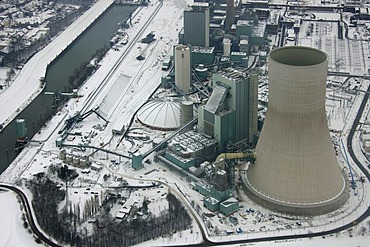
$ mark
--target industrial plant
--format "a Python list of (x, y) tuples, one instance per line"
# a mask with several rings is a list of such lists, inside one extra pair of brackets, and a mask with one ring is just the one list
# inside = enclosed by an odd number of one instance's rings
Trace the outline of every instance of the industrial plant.
[[(92, 72), (74, 90), (43, 91), (43, 95), (54, 95), (51, 118), (38, 130), (32, 126), (33, 137), (27, 119), (20, 114), (16, 121), (16, 148), (19, 154), (0, 177), (1, 186), (16, 185), (36, 199), (47, 187), (55, 196), (50, 201), (32, 200), (33, 213), (24, 222), (36, 217), (40, 223), (30, 226), (41, 241), (49, 244), (77, 246), (125, 246), (150, 244), (155, 246), (190, 245), (232, 245), (260, 242), (275, 244), (287, 239), (323, 245), (332, 240), (350, 241), (352, 236), (358, 236), (361, 244), (369, 239), (370, 226), (364, 224), (369, 217), (370, 122), (368, 118), (370, 107), (368, 100), (370, 88), (370, 46), (367, 38), (370, 34), (367, 6), (356, 2), (328, 1), (287, 1), (217, 0), (213, 1), (171, 0), (129, 1), (100, 0), (107, 9), (137, 6), (136, 10), (113, 25), (116, 31), (109, 39), (109, 49), (101, 58), (94, 57), (87, 66)], [(42, 213), (51, 203), (54, 211), (48, 219)], [(58, 231), (51, 227), (51, 219), (59, 226)], [(48, 84), (47, 73), (43, 81)]]

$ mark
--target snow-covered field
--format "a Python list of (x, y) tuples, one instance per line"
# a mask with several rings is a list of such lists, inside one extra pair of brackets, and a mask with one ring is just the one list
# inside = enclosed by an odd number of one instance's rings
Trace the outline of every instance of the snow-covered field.
[(0, 190), (0, 230), (1, 234), (0, 241), (0, 246), (5, 247), (15, 247), (28, 246), (26, 247), (41, 246), (36, 243), (33, 236), (23, 226), (22, 216), (22, 212), (20, 208), (20, 205), (17, 200), (16, 196), (13, 192)]

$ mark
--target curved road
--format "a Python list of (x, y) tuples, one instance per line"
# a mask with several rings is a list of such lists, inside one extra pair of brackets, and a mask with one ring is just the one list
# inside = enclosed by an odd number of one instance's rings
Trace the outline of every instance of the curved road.
[(12, 186), (13, 185), (0, 184), (0, 188), (4, 188), (12, 191), (18, 195), (21, 201), (21, 203), (24, 207), (26, 214), (27, 221), (34, 234), (42, 241), (48, 245), (54, 247), (60, 247), (62, 246), (58, 244), (53, 241), (43, 234), (38, 228), (33, 217), (31, 206), (25, 194), (21, 190), (16, 187)]

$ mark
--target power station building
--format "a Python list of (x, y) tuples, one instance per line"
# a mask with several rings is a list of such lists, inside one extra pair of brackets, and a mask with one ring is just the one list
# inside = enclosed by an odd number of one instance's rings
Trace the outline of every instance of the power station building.
[(235, 13), (234, 0), (227, 0), (227, 8), (226, 23), (225, 27), (227, 31), (229, 31), (235, 20)]
[(335, 210), (345, 203), (349, 195), (347, 182), (340, 169), (327, 125), (325, 109), (325, 94), (328, 64), (328, 56), (323, 52), (313, 48), (295, 46), (276, 49), (269, 53), (269, 101), (266, 117), (256, 149), (257, 157), (256, 163), (250, 165), (246, 175), (242, 178), (245, 189), (250, 198), (265, 207), (278, 212), (308, 215), (323, 214)]
[(196, 46), (209, 46), (209, 28), (210, 22), (209, 7), (208, 3), (201, 3), (197, 2), (192, 5), (192, 10), (184, 11), (184, 29), (183, 44), (187, 45)]
[(227, 142), (236, 143), (243, 140), (252, 140), (257, 132), (257, 111), (258, 99), (257, 94), (258, 80), (257, 75), (245, 73), (232, 68), (228, 68), (213, 75), (213, 91), (206, 104), (198, 108), (198, 131), (214, 137), (219, 144), (220, 151), (224, 151)]

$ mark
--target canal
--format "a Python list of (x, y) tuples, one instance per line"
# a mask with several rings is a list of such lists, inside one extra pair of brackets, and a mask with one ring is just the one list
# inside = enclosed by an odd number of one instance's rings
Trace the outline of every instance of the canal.
[[(115, 5), (110, 8), (88, 29), (63, 53), (50, 65), (45, 78), (46, 84), (45, 91), (64, 91), (68, 86), (68, 82), (69, 78), (73, 73), (75, 69), (80, 67), (81, 64), (92, 59), (97, 50), (109, 45), (111, 38), (119, 27), (117, 23), (128, 17), (129, 13), (135, 10), (137, 6)], [(20, 113), (17, 117), (26, 119), (28, 138), (31, 138), (42, 126), (51, 115), (52, 111), (51, 106), (54, 98), (50, 95), (44, 95), (42, 92), (33, 102)], [(16, 134), (15, 119), (7, 127), (0, 132), (0, 172), (1, 174), (15, 158), (17, 154), (14, 150), (14, 145), (16, 138)]]

